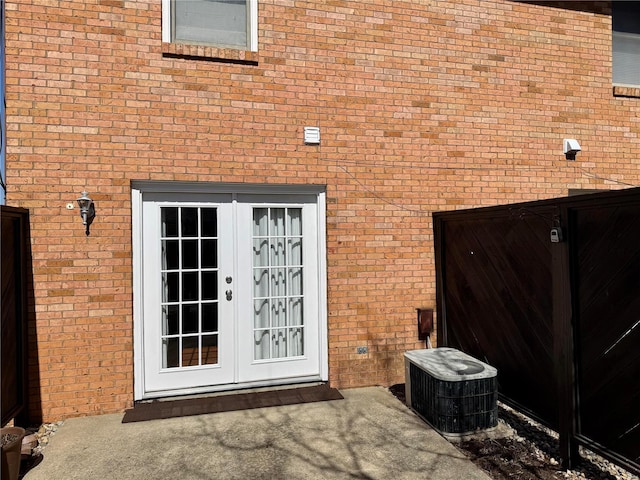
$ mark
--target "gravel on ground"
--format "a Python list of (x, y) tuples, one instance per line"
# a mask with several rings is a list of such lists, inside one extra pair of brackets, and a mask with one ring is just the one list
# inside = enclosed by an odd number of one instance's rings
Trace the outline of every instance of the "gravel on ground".
[[(637, 476), (584, 448), (579, 449), (581, 460), (576, 467), (570, 470), (564, 470), (561, 465), (557, 433), (547, 428), (523, 414), (499, 402), (498, 425), (493, 430), (480, 435), (469, 436), (459, 440), (449, 440), (453, 444), (470, 458), (472, 462), (482, 469), (494, 480), (566, 480), (640, 480)], [(405, 403), (404, 384), (398, 384), (388, 388), (395, 397)]]

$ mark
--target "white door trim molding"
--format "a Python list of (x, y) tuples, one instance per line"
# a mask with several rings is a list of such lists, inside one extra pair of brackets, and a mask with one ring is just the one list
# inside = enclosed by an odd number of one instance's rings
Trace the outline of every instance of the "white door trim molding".
[(329, 378), (328, 364), (328, 324), (327, 301), (327, 266), (326, 261), (327, 257), (326, 248), (326, 193), (323, 191), (317, 193), (317, 236), (318, 240), (317, 249), (317, 271), (318, 277), (317, 281), (318, 293), (318, 313), (319, 331), (321, 335), (319, 344), (320, 352), (320, 372), (321, 380), (326, 382)]
[(144, 395), (144, 369), (143, 346), (143, 316), (144, 312), (143, 307), (142, 285), (143, 267), (142, 242), (142, 191), (138, 189), (132, 188), (132, 244), (133, 264), (133, 320), (134, 374), (134, 400), (141, 400)]

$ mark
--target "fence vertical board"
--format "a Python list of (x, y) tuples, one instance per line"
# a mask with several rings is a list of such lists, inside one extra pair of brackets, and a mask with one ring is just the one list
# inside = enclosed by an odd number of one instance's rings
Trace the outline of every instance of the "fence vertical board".
[[(568, 469), (573, 467), (578, 458), (578, 448), (575, 439), (576, 430), (574, 360), (574, 348), (572, 322), (572, 289), (570, 275), (570, 253), (569, 248), (571, 238), (560, 241), (552, 244), (552, 274), (553, 322), (554, 326), (553, 337), (555, 372), (554, 376), (557, 393), (559, 448), (563, 468)], [(562, 229), (565, 236), (574, 234), (568, 231), (568, 212), (566, 208), (562, 208), (562, 213), (557, 214), (554, 226)]]
[(579, 349), (577, 358), (580, 404), (580, 434), (639, 464), (640, 462), (640, 347), (640, 240), (640, 204), (616, 205), (577, 209), (574, 214), (578, 234), (575, 254), (578, 283), (577, 341)]

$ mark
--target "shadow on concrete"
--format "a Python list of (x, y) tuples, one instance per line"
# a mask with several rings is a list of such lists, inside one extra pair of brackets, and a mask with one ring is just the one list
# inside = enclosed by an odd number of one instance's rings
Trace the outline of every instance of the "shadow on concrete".
[(121, 424), (121, 414), (67, 420), (44, 451), (44, 462), (25, 476), (26, 480), (123, 479), (163, 478), (204, 479), (403, 479), (428, 478), (432, 480), (489, 479), (459, 451), (422, 421), (385, 389), (374, 387), (343, 391), (344, 400), (241, 411), (135, 423)]

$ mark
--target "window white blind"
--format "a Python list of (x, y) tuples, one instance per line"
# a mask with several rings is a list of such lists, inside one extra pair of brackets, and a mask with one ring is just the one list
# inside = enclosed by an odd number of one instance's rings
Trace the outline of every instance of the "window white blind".
[(215, 45), (248, 48), (248, 0), (173, 0), (173, 23), (174, 41), (211, 44)]
[(617, 84), (632, 85), (640, 85), (640, 2), (612, 2), (612, 8), (613, 68), (613, 83)]

